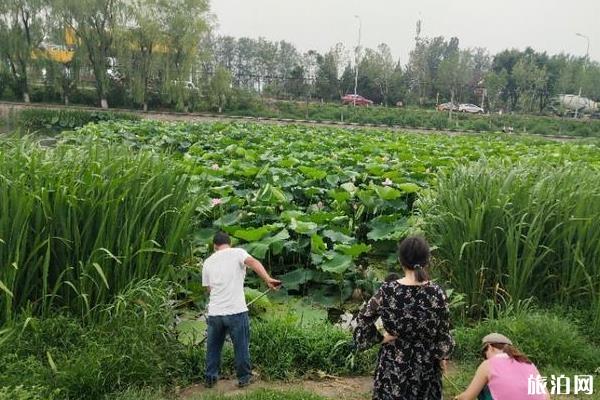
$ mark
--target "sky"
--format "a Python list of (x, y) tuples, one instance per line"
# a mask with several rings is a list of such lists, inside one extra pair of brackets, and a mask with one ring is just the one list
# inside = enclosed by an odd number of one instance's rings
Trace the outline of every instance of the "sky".
[(292, 43), (302, 52), (313, 49), (323, 53), (340, 41), (349, 49), (355, 48), (358, 40), (359, 20), (355, 15), (361, 16), (361, 46), (374, 48), (383, 41), (389, 45), (395, 58), (406, 64), (410, 50), (414, 47), (416, 20), (422, 19), (422, 36), (459, 37), (461, 48), (485, 47), (493, 54), (508, 48), (525, 49), (528, 45), (539, 51), (547, 51), (550, 55), (564, 52), (585, 57), (587, 44), (586, 39), (575, 34), (580, 33), (588, 37), (590, 42), (589, 58), (600, 62), (600, 0), (446, 0), (419, 0), (413, 1), (388, 0), (211, 0), (211, 9), (216, 18), (218, 34), (238, 37), (265, 38), (269, 40), (284, 40)]

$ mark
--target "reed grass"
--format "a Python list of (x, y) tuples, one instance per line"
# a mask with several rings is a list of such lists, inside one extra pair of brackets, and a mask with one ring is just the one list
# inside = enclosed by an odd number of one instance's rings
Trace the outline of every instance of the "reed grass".
[(497, 300), (499, 295), (516, 301), (534, 297), (543, 303), (594, 307), (599, 311), (595, 323), (600, 325), (600, 176), (598, 170), (585, 163), (570, 163), (556, 166), (543, 161), (513, 164), (498, 162), (481, 162), (456, 168), (453, 172), (439, 173), (437, 190), (423, 197), (421, 210), (426, 231), (436, 245), (438, 258), (444, 261), (440, 265), (441, 274), (456, 290), (465, 294), (475, 314), (482, 311), (486, 300)]
[(66, 307), (87, 318), (98, 305), (105, 304), (132, 282), (154, 276), (169, 278), (173, 268), (190, 254), (186, 239), (192, 227), (197, 202), (188, 193), (189, 178), (174, 167), (166, 157), (144, 152), (131, 153), (127, 149), (94, 145), (79, 147), (59, 146), (53, 149), (44, 149), (27, 140), (0, 143), (0, 321), (11, 319), (19, 310), (28, 305), (37, 313), (45, 316), (54, 308)]

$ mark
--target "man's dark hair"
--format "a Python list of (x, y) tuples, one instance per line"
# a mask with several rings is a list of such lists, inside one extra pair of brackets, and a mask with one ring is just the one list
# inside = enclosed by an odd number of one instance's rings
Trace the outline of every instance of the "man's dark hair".
[(420, 282), (427, 281), (429, 277), (426, 269), (428, 265), (430, 256), (430, 250), (428, 242), (422, 236), (413, 236), (405, 239), (398, 245), (398, 258), (403, 267), (416, 272), (416, 280)]
[(218, 231), (214, 236), (213, 240), (213, 244), (217, 246), (225, 245), (229, 245), (231, 244), (231, 240), (228, 234), (222, 231)]

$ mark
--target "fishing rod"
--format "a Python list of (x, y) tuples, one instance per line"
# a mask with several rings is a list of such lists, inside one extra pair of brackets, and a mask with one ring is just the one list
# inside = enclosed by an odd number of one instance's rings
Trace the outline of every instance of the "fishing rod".
[(261, 298), (267, 295), (273, 288), (269, 287), (266, 291), (262, 292), (259, 296), (256, 297), (248, 303), (245, 305), (248, 307), (255, 302)]
[(449, 378), (447, 374), (444, 373), (443, 375), (447, 382), (451, 384), (451, 385), (457, 393), (461, 393), (461, 389), (459, 389), (457, 385)]

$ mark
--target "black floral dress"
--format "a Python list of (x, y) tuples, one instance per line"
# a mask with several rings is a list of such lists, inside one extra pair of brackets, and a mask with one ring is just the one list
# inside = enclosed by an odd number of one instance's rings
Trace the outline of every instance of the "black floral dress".
[(404, 285), (397, 281), (384, 284), (361, 310), (357, 317), (357, 326), (354, 332), (354, 340), (360, 350), (382, 342), (383, 338), (375, 326), (376, 320), (381, 317), (384, 329), (390, 334), (397, 337), (395, 341), (381, 346), (374, 381), (373, 400), (442, 400), (442, 375), (440, 360), (448, 357), (454, 346), (454, 342), (449, 332), (449, 313), (447, 301), (444, 291), (437, 284), (429, 283), (418, 286)]

